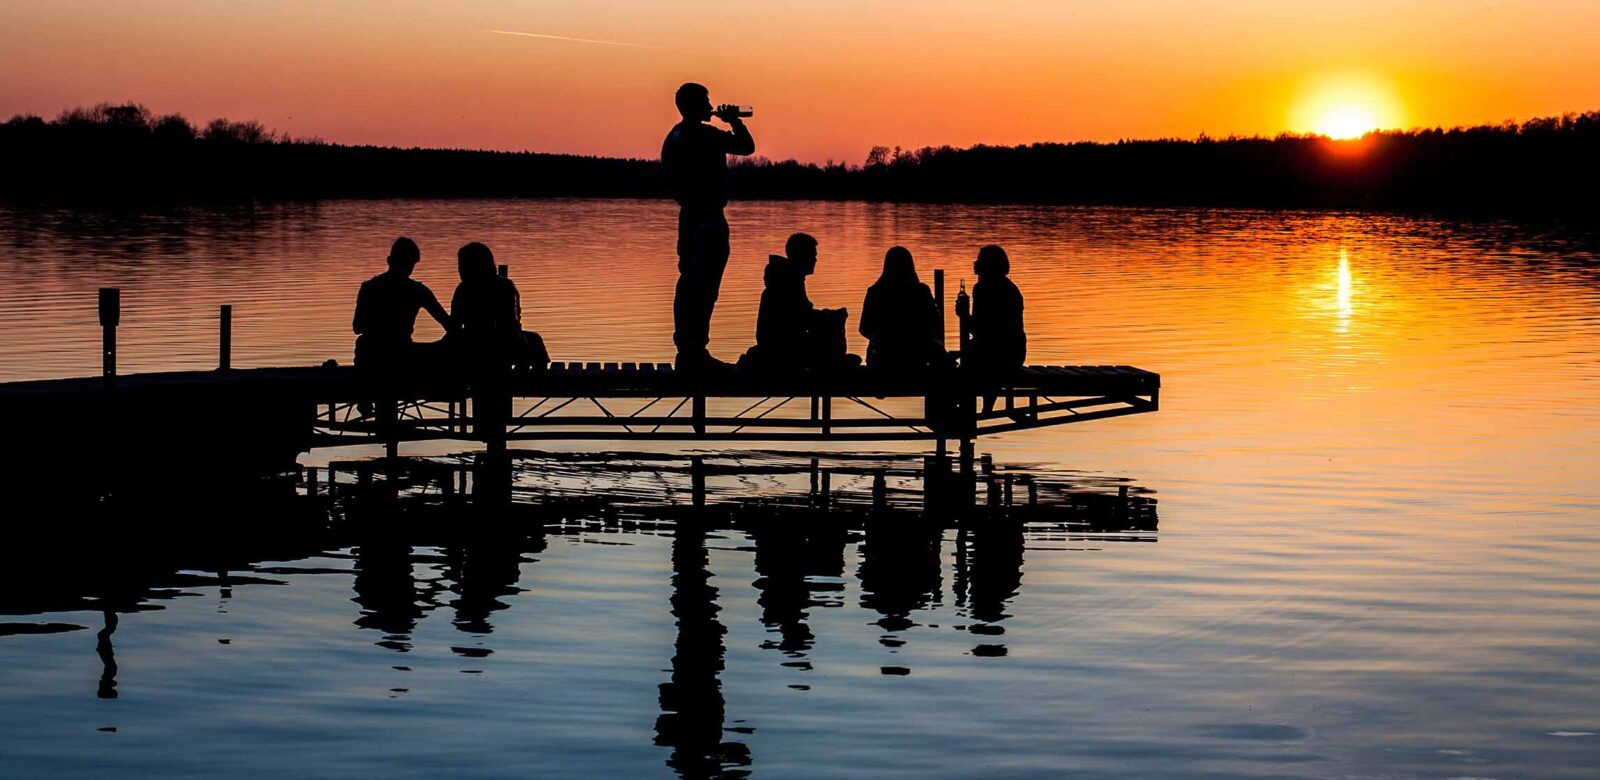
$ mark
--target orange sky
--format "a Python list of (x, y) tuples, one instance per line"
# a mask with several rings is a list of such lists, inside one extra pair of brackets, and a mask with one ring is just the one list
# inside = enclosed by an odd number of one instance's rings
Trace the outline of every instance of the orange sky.
[[(453, 2), (449, 0), (280, 2), (14, 0), (0, 4), (0, 115), (29, 112), (52, 116), (69, 105), (132, 100), (194, 118), (255, 118), (277, 129), (339, 142), (560, 151), (653, 157), (674, 115), (670, 93), (684, 79), (705, 81), (716, 99), (755, 104), (758, 151), (771, 157), (861, 162), (870, 146), (994, 143), (1311, 130), (1340, 94), (1378, 95), (1380, 124), (1452, 126), (1600, 108), (1600, 2), (1298, 2), (844, 1), (766, 2)], [(507, 30), (637, 44), (643, 48), (499, 35), (485, 30)]]

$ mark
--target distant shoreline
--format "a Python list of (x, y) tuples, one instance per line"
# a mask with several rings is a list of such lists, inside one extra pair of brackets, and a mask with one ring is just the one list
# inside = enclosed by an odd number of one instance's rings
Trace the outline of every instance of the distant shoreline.
[[(996, 204), (1036, 204), (1437, 212), (1519, 215), (1595, 214), (1600, 207), (1600, 111), (1491, 126), (1376, 132), (1352, 141), (1286, 134), (1274, 138), (1166, 139), (1104, 143), (1042, 143), (1016, 146), (932, 147), (911, 151), (875, 147), (861, 165), (740, 160), (730, 168), (730, 190), (734, 199)], [(656, 160), (537, 153), (357, 146), (284, 138), (255, 123), (218, 120), (198, 129), (179, 116), (155, 117), (139, 106), (99, 106), (71, 111), (52, 121), (20, 116), (0, 125), (0, 203), (87, 207), (125, 207), (384, 198), (665, 198)]]

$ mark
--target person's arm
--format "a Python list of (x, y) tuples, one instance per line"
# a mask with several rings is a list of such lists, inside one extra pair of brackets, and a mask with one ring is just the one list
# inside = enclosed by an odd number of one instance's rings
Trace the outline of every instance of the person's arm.
[(451, 322), (449, 315), (430, 288), (423, 287), (423, 307), (440, 325), (447, 334), (450, 330)]
[(865, 339), (872, 340), (877, 329), (876, 309), (873, 299), (873, 291), (869, 288), (864, 300), (858, 327), (858, 331)]
[(729, 117), (727, 121), (731, 129), (724, 134), (724, 151), (728, 154), (744, 156), (753, 154), (755, 150), (755, 144), (748, 128), (739, 117)]
[(363, 283), (359, 289), (352, 322), (352, 331), (359, 335), (365, 333), (369, 324), (370, 312), (368, 285)]

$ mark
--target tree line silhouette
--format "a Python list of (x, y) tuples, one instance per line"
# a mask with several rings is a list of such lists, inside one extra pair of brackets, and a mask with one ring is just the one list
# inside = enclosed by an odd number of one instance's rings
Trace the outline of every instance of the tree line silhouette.
[[(1592, 213), (1600, 203), (1600, 111), (1492, 125), (1373, 132), (1358, 140), (1336, 141), (1318, 135), (1138, 140), (993, 146), (872, 149), (863, 164), (817, 164), (756, 158), (731, 165), (733, 195), (743, 199), (847, 199), (876, 201), (1340, 208), (1493, 212)], [(198, 127), (179, 115), (158, 116), (138, 104), (105, 104), (63, 112), (55, 121), (19, 115), (0, 125), (0, 198), (9, 201), (131, 204), (372, 197), (664, 197), (658, 161), (544, 153), (354, 146), (286, 137), (255, 122), (217, 119)]]

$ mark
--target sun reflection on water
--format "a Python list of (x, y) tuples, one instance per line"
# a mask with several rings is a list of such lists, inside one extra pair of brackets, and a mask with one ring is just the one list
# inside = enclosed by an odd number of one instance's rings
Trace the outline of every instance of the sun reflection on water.
[(1352, 293), (1352, 280), (1347, 249), (1341, 247), (1337, 272), (1337, 289), (1336, 296), (1340, 333), (1348, 332), (1351, 317), (1353, 312)]

